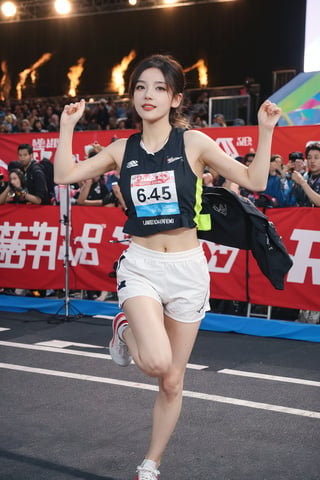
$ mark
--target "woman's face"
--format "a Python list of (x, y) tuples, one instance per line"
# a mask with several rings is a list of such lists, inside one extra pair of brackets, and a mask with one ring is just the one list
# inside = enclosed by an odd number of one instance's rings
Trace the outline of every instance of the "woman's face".
[(182, 96), (179, 94), (173, 97), (171, 90), (170, 90), (162, 72), (157, 68), (150, 68), (143, 71), (137, 82), (134, 90), (133, 103), (138, 115), (144, 120), (151, 121), (155, 121), (169, 115), (171, 107), (176, 108), (179, 106)]
[(19, 176), (15, 173), (17, 172), (11, 172), (9, 175), (9, 182), (16, 188), (20, 189), (22, 186), (21, 187), (21, 182)]

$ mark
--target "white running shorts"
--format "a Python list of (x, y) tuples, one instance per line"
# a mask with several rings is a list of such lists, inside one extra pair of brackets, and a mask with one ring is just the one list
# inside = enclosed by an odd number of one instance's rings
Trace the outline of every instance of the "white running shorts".
[(127, 250), (123, 252), (118, 261), (117, 276), (117, 289), (120, 308), (127, 299), (137, 296), (146, 296), (154, 298), (162, 305), (166, 315), (175, 320), (187, 323), (198, 322), (205, 316), (205, 312), (209, 310), (210, 279), (207, 261), (201, 246), (187, 251), (170, 253), (151, 250), (132, 242)]

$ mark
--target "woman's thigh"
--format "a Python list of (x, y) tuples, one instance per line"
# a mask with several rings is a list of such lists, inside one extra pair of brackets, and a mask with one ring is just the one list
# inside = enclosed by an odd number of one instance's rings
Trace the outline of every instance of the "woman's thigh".
[(200, 326), (201, 321), (189, 323), (174, 320), (167, 316), (164, 317), (165, 327), (170, 342), (172, 354), (172, 367), (176, 372), (178, 374), (184, 375), (185, 369), (190, 357)]
[(129, 325), (133, 334), (138, 354), (143, 361), (153, 363), (157, 360), (161, 359), (171, 363), (172, 359), (171, 343), (168, 336), (164, 322), (163, 307), (158, 301), (151, 297), (145, 296), (136, 296), (128, 299), (124, 302), (123, 309)]
[(183, 379), (185, 369), (191, 353), (200, 325), (200, 321), (189, 323), (175, 320), (163, 314), (163, 307), (158, 301), (150, 297), (137, 296), (127, 299), (123, 306), (123, 310), (126, 316), (134, 338), (136, 352), (131, 352), (137, 354), (141, 360), (146, 365), (153, 366), (158, 365), (168, 365), (168, 374), (178, 378)]

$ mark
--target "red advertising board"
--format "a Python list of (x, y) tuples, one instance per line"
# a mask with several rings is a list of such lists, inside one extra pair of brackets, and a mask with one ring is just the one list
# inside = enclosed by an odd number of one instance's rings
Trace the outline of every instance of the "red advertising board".
[[(50, 289), (63, 288), (65, 279), (65, 226), (60, 221), (60, 208), (55, 206), (17, 205), (1, 205), (0, 212), (0, 287)], [(293, 265), (286, 277), (284, 291), (276, 290), (260, 271), (253, 257), (249, 254), (249, 279), (248, 290), (250, 303), (309, 310), (320, 310), (320, 209), (312, 208), (285, 208), (268, 210), (267, 215), (274, 224), (293, 260)], [(69, 274), (70, 288), (75, 289), (102, 290), (115, 291), (116, 287), (115, 279), (109, 276), (115, 262), (128, 243), (121, 242), (127, 238), (123, 233), (123, 226), (126, 217), (120, 208), (85, 207), (73, 206), (71, 210), (71, 226), (69, 256)], [(202, 241), (208, 263), (211, 279), (211, 297), (225, 299), (246, 301), (246, 251)]]
[[(16, 134), (6, 134), (0, 135), (0, 164), (5, 165), (13, 160), (17, 160), (17, 149), (20, 144), (24, 143), (28, 143), (33, 146), (34, 154), (34, 158), (38, 161), (45, 157), (53, 160), (55, 151), (57, 147), (59, 135), (58, 133), (32, 133), (26, 134), (18, 133)], [(248, 126), (244, 127), (206, 128), (201, 130), (216, 141), (219, 146), (228, 154), (234, 157), (243, 156), (250, 151), (250, 149), (256, 150), (258, 142), (258, 126)], [(305, 151), (306, 144), (311, 141), (320, 141), (320, 129), (318, 125), (312, 126), (301, 126), (279, 127), (275, 128), (273, 137), (272, 152), (282, 155), (285, 163), (287, 163), (289, 153), (293, 151)], [(114, 138), (127, 138), (134, 130), (101, 130), (99, 131), (91, 131), (75, 132), (73, 139), (73, 150), (76, 162), (85, 159), (85, 147), (95, 142), (97, 142), (104, 146), (109, 145)]]

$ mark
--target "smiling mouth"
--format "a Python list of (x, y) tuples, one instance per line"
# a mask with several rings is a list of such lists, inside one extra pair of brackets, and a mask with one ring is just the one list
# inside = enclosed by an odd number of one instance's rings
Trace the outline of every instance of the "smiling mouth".
[(142, 105), (142, 108), (145, 110), (149, 111), (155, 108), (155, 106), (150, 104), (146, 104)]

